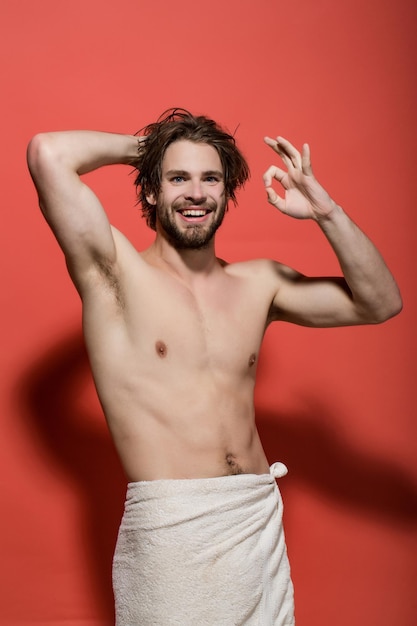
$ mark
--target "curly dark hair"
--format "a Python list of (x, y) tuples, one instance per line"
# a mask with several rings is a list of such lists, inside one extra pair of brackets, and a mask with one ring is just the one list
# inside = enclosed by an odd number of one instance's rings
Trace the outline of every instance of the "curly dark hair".
[(157, 121), (148, 125), (136, 134), (141, 136), (138, 158), (132, 163), (138, 171), (135, 181), (139, 202), (148, 226), (156, 230), (156, 207), (147, 202), (146, 196), (153, 195), (157, 197), (161, 187), (162, 163), (166, 150), (171, 143), (180, 140), (186, 140), (198, 143), (205, 143), (211, 145), (217, 150), (222, 164), (226, 196), (227, 200), (231, 200), (236, 204), (236, 190), (244, 185), (249, 177), (249, 166), (236, 144), (234, 137), (223, 129), (214, 121), (204, 116), (195, 116), (185, 109), (179, 108), (171, 108), (164, 112)]

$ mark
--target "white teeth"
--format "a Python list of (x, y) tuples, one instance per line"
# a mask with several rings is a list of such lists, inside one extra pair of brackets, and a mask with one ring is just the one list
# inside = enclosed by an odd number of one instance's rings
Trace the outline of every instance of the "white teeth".
[(203, 210), (196, 210), (190, 209), (188, 210), (183, 210), (182, 213), (184, 216), (195, 217), (200, 217), (205, 215), (207, 211)]

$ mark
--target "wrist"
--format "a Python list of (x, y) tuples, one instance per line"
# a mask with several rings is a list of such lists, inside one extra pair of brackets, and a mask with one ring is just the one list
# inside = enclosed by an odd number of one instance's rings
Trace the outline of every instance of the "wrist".
[(345, 212), (341, 206), (337, 204), (332, 200), (332, 204), (328, 211), (319, 213), (315, 216), (315, 220), (321, 228), (325, 228), (327, 224), (328, 225), (333, 223), (337, 223), (339, 219), (345, 216)]
[(125, 144), (123, 148), (123, 154), (121, 162), (125, 164), (134, 164), (138, 157), (139, 153), (139, 138), (133, 135), (125, 135)]
[(129, 137), (129, 141), (127, 157), (126, 163), (136, 166), (139, 158), (140, 158), (143, 147), (143, 142), (145, 137), (141, 136), (131, 135), (127, 137)]

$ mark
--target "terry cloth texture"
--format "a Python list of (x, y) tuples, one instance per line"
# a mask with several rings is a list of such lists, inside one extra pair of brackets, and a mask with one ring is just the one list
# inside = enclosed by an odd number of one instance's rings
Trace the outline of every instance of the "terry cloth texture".
[(293, 592), (282, 524), (282, 500), (275, 479), (288, 471), (282, 463), (274, 463), (269, 474), (245, 474), (203, 479), (162, 480), (129, 483), (124, 513), (118, 537), (113, 566), (113, 581), (116, 610), (116, 626), (294, 626)]

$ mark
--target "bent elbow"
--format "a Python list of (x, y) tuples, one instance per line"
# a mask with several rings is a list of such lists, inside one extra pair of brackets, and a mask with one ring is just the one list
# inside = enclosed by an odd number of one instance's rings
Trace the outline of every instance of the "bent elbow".
[(398, 294), (396, 301), (392, 303), (390, 313), (387, 319), (389, 319), (396, 316), (397, 315), (402, 311), (403, 307), (403, 303), (402, 298), (400, 294)]
[(50, 141), (48, 133), (38, 133), (30, 141), (27, 148), (27, 162), (30, 173), (34, 179), (41, 171), (44, 165), (51, 157)]
[(371, 323), (378, 324), (383, 323), (396, 316), (402, 311), (403, 307), (403, 302), (401, 296), (398, 291), (398, 294), (389, 301), (384, 304), (379, 310), (376, 315), (374, 319)]

